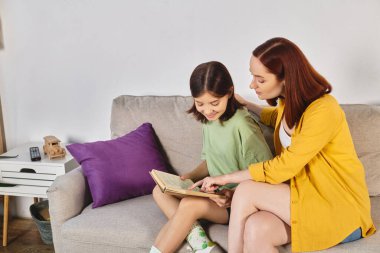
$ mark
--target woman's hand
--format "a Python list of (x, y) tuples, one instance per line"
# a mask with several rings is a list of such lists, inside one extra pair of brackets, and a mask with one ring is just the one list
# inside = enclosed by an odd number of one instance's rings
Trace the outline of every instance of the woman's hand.
[(235, 93), (235, 98), (240, 104), (247, 105), (247, 101), (242, 97), (238, 94)]
[(248, 110), (253, 112), (258, 116), (260, 117), (263, 107), (259, 105), (255, 104), (251, 102), (250, 102), (239, 95), (237, 94), (235, 94), (235, 99), (240, 103), (247, 107)]
[(222, 198), (209, 198), (212, 200), (219, 206), (222, 207), (227, 208), (231, 206), (232, 199), (234, 192), (234, 190), (227, 189), (223, 189), (223, 190), (218, 193), (220, 193), (226, 197)]
[(214, 177), (206, 177), (192, 185), (189, 189), (191, 190), (199, 186), (203, 192), (214, 192), (218, 187), (226, 184), (223, 179), (223, 176), (218, 176)]

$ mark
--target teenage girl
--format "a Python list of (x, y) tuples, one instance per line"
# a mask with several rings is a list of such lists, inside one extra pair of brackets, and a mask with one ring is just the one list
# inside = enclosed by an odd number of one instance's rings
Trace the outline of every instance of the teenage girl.
[[(192, 171), (180, 177), (184, 180), (188, 178), (194, 181), (210, 176), (222, 175), (245, 168), (250, 164), (267, 160), (272, 158), (271, 152), (258, 125), (253, 119), (247, 110), (235, 99), (232, 79), (226, 67), (218, 62), (207, 62), (196, 67), (190, 78), (190, 87), (194, 102), (192, 108), (187, 112), (194, 115), (196, 119), (203, 124), (203, 147), (201, 157), (202, 163)], [(222, 187), (221, 192), (227, 198), (221, 199), (213, 199), (197, 197), (186, 197), (181, 199), (171, 195), (163, 194), (157, 186), (153, 191), (153, 196), (157, 204), (169, 220), (159, 233), (150, 252), (175, 252), (186, 238), (194, 252), (209, 252), (216, 246), (209, 239), (197, 220), (202, 219), (221, 224), (227, 224), (229, 220), (229, 209), (234, 189), (237, 184), (230, 184)]]

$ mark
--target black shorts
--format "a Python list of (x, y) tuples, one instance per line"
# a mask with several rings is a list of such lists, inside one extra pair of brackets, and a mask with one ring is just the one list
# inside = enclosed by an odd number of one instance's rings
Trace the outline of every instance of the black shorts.
[(229, 223), (231, 212), (231, 207), (230, 207), (226, 208), (226, 209), (228, 213), (228, 223)]

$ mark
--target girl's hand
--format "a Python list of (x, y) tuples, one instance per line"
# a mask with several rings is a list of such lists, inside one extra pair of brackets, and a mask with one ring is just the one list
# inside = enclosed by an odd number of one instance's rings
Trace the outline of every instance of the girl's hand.
[(224, 176), (218, 176), (216, 177), (207, 177), (202, 180), (199, 181), (192, 185), (189, 189), (191, 190), (199, 186), (203, 192), (213, 192), (220, 186), (225, 184), (222, 177)]
[(214, 201), (218, 206), (226, 208), (231, 207), (232, 198), (234, 193), (234, 190), (227, 189), (223, 189), (223, 190), (219, 192), (226, 197), (224, 198), (209, 198)]
[(184, 180), (188, 179), (192, 179), (192, 178), (190, 174), (191, 173), (187, 173), (187, 174), (182, 175), (181, 174), (180, 179), (184, 181)]

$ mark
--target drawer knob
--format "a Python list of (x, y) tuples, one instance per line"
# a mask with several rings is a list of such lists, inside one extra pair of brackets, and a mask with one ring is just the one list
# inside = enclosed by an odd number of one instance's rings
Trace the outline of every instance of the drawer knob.
[(23, 168), (19, 171), (21, 172), (28, 173), (35, 173), (37, 172), (33, 169), (29, 168)]

